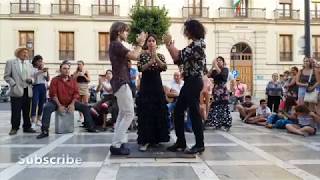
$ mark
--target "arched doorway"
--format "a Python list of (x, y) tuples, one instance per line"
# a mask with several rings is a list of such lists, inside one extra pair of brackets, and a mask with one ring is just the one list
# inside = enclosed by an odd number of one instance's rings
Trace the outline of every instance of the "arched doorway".
[(239, 79), (244, 83), (247, 84), (249, 94), (252, 94), (253, 86), (253, 72), (252, 53), (252, 49), (247, 43), (241, 42), (238, 43), (232, 46), (230, 53), (230, 58), (231, 60), (230, 65), (230, 69), (239, 71), (240, 73)]

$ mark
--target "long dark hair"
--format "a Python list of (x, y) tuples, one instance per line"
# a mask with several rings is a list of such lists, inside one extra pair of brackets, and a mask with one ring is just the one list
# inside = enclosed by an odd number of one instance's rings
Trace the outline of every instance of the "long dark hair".
[(148, 35), (143, 46), (143, 50), (147, 50), (148, 49), (147, 44), (148, 39), (151, 37), (152, 37), (156, 40), (156, 44), (158, 45), (157, 36), (154, 34), (151, 33), (149, 34)]
[(117, 38), (119, 34), (120, 33), (125, 31), (129, 31), (129, 26), (126, 24), (122, 22), (118, 21), (117, 21), (113, 23), (110, 29), (110, 41), (114, 41), (118, 39)]

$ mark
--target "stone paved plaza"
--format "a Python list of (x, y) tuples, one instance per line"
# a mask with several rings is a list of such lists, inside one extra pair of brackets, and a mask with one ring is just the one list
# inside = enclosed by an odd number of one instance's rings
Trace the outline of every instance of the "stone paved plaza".
[[(233, 126), (229, 132), (206, 130), (205, 134), (206, 150), (203, 154), (192, 157), (177, 158), (179, 155), (163, 158), (161, 153), (157, 154), (149, 154), (149, 158), (123, 157), (113, 157), (108, 154), (112, 136), (112, 132), (104, 132), (96, 134), (85, 133), (78, 126), (73, 134), (58, 135), (54, 134), (54, 125), (52, 121), (50, 138), (38, 140), (34, 137), (38, 134), (23, 134), (21, 129), (17, 136), (7, 136), (10, 129), (10, 111), (0, 111), (0, 179), (27, 180), (62, 179), (89, 180), (93, 179), (104, 180), (160, 180), (196, 180), (200, 179), (207, 180), (213, 180), (217, 179), (226, 180), (232, 179), (237, 180), (245, 179), (260, 180), (271, 180), (320, 179), (320, 135), (306, 138), (288, 134), (283, 130), (270, 130), (265, 128), (243, 124), (240, 120), (237, 113), (233, 113)], [(79, 164), (69, 165), (65, 163), (45, 165), (47, 164), (26, 163), (22, 164), (17, 161), (31, 160), (36, 156), (43, 159), (53, 157), (63, 157), (67, 155), (74, 158), (81, 158), (82, 162)], [(129, 132), (129, 141), (133, 145), (137, 136), (135, 132)], [(194, 143), (193, 134), (186, 133), (187, 140), (190, 146)], [(133, 147), (133, 152), (137, 152), (136, 147)], [(172, 142), (175, 137), (172, 131)]]

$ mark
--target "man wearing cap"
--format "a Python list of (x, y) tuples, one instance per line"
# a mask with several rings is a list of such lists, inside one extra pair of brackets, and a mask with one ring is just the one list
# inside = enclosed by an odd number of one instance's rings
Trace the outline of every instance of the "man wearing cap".
[(35, 133), (36, 131), (31, 128), (30, 115), (29, 117), (32, 93), (32, 89), (33, 77), (32, 79), (33, 72), (33, 68), (31, 64), (28, 59), (29, 50), (25, 47), (20, 47), (16, 49), (15, 53), (16, 59), (8, 60), (6, 63), (4, 75), (4, 80), (8, 83), (10, 87), (11, 107), (11, 122), (12, 128), (9, 135), (13, 135), (17, 134), (17, 132), (20, 126), (21, 110), (23, 114), (23, 132), (28, 133)]

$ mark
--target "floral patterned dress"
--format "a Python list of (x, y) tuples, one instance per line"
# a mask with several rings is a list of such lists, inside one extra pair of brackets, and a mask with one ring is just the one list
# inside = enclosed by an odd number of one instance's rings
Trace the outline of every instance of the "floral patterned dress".
[(232, 125), (232, 119), (229, 108), (228, 104), (229, 100), (229, 93), (227, 88), (226, 85), (227, 80), (229, 71), (228, 68), (223, 68), (219, 75), (216, 70), (212, 72), (211, 76), (214, 80), (214, 86), (212, 94), (213, 94), (213, 101), (210, 107), (210, 109), (208, 115), (208, 125), (213, 127), (217, 129), (222, 127), (227, 128), (229, 129)]
[[(161, 142), (168, 142), (170, 139), (168, 125), (168, 112), (165, 95), (160, 74), (160, 72), (165, 71), (166, 67), (161, 69), (161, 68), (157, 66), (153, 66), (149, 69), (142, 71), (142, 66), (148, 63), (151, 59), (150, 53), (141, 53), (139, 61), (137, 65), (140, 72), (142, 72), (142, 75), (140, 87), (136, 100), (137, 107), (138, 125), (138, 144), (143, 145), (147, 143), (153, 144), (157, 144)], [(165, 57), (161, 54), (157, 54), (160, 60), (165, 63)]]

